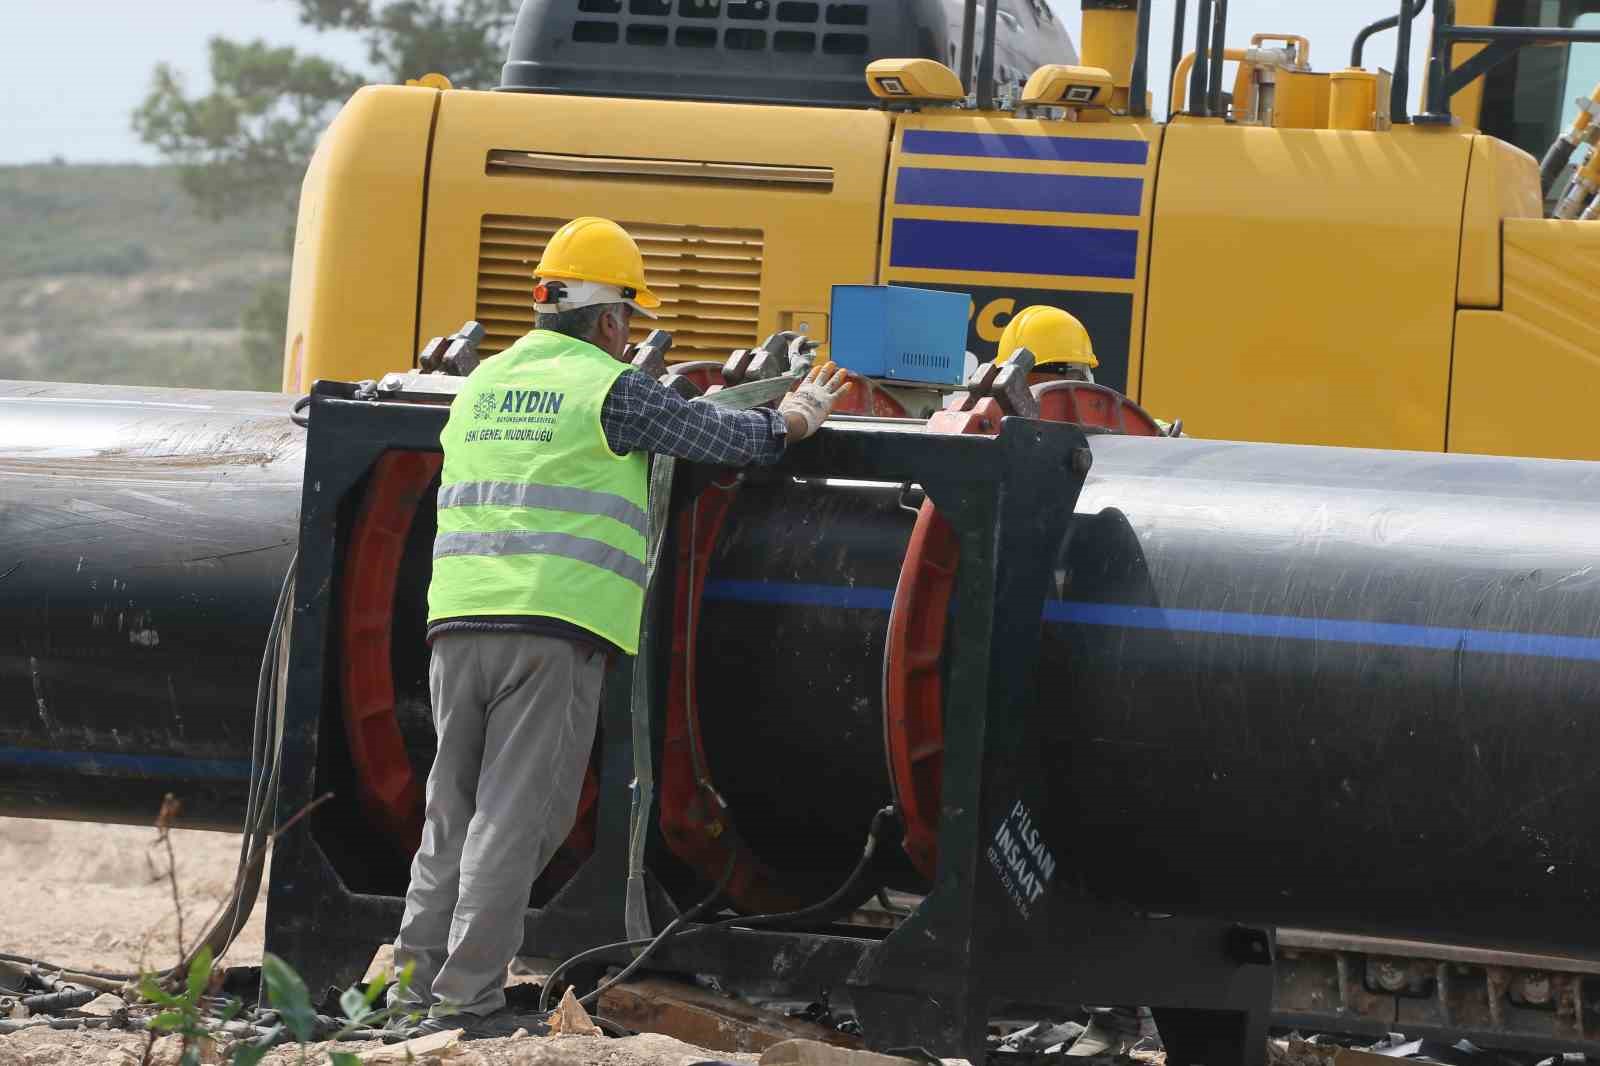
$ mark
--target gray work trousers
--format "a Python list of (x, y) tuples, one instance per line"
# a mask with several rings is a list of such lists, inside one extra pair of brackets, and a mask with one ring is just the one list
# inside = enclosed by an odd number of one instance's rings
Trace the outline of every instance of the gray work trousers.
[(414, 966), (412, 985), (402, 998), (391, 993), (391, 1005), (439, 1016), (461, 1012), (486, 1015), (503, 1007), (507, 966), (523, 943), (523, 920), (533, 882), (571, 830), (595, 731), (606, 657), (603, 653), (563, 639), (523, 633), (446, 633), (433, 641), (429, 678), (438, 750), (426, 787), (426, 819), (421, 845), (413, 860), (403, 920), (395, 945), (395, 967)]

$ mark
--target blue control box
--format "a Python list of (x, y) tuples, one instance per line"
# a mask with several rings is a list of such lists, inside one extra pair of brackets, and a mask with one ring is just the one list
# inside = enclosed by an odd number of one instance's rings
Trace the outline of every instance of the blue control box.
[(970, 299), (967, 294), (898, 286), (836, 285), (831, 290), (830, 352), (834, 363), (864, 377), (944, 385), (962, 385)]

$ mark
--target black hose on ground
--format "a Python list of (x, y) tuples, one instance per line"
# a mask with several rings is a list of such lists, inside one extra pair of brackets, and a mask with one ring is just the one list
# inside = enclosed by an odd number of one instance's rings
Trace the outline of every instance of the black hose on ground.
[(619, 941), (589, 949), (562, 962), (547, 977), (541, 992), (539, 1007), (541, 1011), (549, 1011), (549, 999), (559, 976), (576, 964), (617, 951), (640, 947), (644, 949), (622, 970), (579, 1000), (580, 1004), (594, 1001), (605, 991), (625, 980), (640, 968), (646, 960), (671, 938), (732, 926), (748, 927), (782, 926), (829, 919), (837, 916), (838, 908), (858, 893), (862, 881), (867, 875), (879, 840), (899, 826), (898, 810), (891, 804), (879, 810), (872, 820), (861, 858), (841, 886), (822, 901), (794, 911), (753, 915), (742, 915), (691, 928), (684, 927), (720, 897), (733, 873), (734, 863), (731, 859), (718, 886), (691, 909), (678, 917), (654, 938)]

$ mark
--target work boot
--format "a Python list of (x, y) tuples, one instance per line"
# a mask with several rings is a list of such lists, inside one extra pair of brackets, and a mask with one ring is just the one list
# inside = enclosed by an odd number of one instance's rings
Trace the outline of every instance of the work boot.
[(484, 1023), (484, 1017), (477, 1015), (461, 1013), (423, 1019), (412, 1031), (413, 1036), (424, 1036), (459, 1029), (467, 1031), (462, 1035), (470, 1035)]
[(1089, 1008), (1091, 1015), (1088, 1027), (1064, 1053), (1067, 1057), (1084, 1057), (1125, 1054), (1144, 1036), (1155, 1034), (1154, 1021), (1146, 1008), (1120, 1007)]
[(426, 1019), (425, 1010), (411, 1013), (401, 1013), (390, 1016), (384, 1023), (382, 1028), (385, 1033), (393, 1033), (408, 1037), (411, 1035), (421, 1021)]

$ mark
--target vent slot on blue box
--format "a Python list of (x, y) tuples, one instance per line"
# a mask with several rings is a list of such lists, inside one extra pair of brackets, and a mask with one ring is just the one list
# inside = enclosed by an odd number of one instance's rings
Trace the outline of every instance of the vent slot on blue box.
[(966, 294), (899, 286), (838, 285), (832, 288), (830, 327), (830, 352), (834, 363), (864, 377), (953, 386), (963, 383), (970, 297)]

